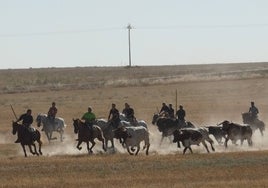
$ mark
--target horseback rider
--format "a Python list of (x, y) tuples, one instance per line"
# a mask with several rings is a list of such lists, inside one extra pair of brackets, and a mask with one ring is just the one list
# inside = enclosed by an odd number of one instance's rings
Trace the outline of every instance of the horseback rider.
[(48, 119), (52, 122), (53, 126), (55, 122), (55, 119), (57, 112), (58, 111), (56, 107), (56, 103), (54, 102), (52, 102), (52, 106), (49, 108), (48, 115)]
[(116, 128), (117, 128), (120, 122), (119, 113), (118, 109), (116, 109), (116, 105), (113, 103), (109, 113), (108, 120), (113, 127)]
[[(32, 122), (33, 124), (33, 118), (31, 114), (32, 114), (32, 110), (30, 109), (29, 109), (25, 112), (27, 113), (22, 114), (16, 122), (18, 123), (18, 122), (22, 121), (22, 125), (26, 127), (29, 132), (33, 132), (36, 130), (32, 127), (31, 126)], [(18, 137), (16, 141), (14, 142), (16, 143), (20, 143), (21, 141), (21, 139), (19, 135), (18, 136)]]
[(169, 103), (169, 107), (168, 105), (169, 109), (169, 112), (168, 110), (169, 117), (173, 119), (174, 118), (175, 118), (174, 114), (174, 110), (171, 103), (170, 105)]
[(85, 121), (85, 125), (88, 126), (88, 127), (90, 131), (91, 134), (92, 132), (92, 127), (95, 122), (96, 118), (95, 114), (92, 112), (92, 108), (90, 107), (88, 107), (88, 111), (83, 115), (81, 119)]
[(185, 123), (185, 118), (186, 114), (185, 110), (184, 110), (182, 105), (179, 105), (179, 109), (176, 113), (177, 117), (180, 122)]
[(251, 107), (249, 108), (249, 112), (251, 115), (253, 121), (258, 118), (258, 115), (259, 111), (257, 107), (255, 106), (254, 102), (251, 102)]
[(159, 115), (162, 116), (166, 117), (169, 116), (169, 107), (165, 104), (167, 103), (162, 103), (162, 106), (160, 110)]
[(134, 115), (134, 109), (130, 107), (131, 106), (127, 103), (125, 103), (125, 107), (122, 112), (125, 116), (127, 120), (131, 123), (135, 124), (137, 120), (136, 119)]

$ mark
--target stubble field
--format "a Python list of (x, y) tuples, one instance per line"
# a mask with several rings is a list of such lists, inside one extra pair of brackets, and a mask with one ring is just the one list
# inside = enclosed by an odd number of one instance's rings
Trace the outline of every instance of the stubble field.
[[(0, 70), (0, 110), (0, 181), (2, 187), (148, 187), (241, 187), (268, 187), (268, 145), (267, 130), (262, 138), (258, 132), (254, 133), (253, 140), (254, 146), (249, 148), (246, 144), (239, 146), (230, 145), (227, 149), (215, 142), (216, 151), (207, 154), (203, 146), (193, 146), (193, 154), (182, 155), (182, 151), (167, 139), (159, 146), (161, 135), (151, 123), (153, 113), (160, 109), (162, 102), (170, 103), (174, 106), (182, 104), (187, 112), (186, 119), (198, 126), (215, 125), (225, 119), (242, 124), (241, 113), (248, 110), (250, 102), (254, 100), (260, 111), (259, 118), (266, 123), (268, 108), (268, 63), (251, 63), (249, 64), (200, 65), (155, 67), (112, 67), (65, 68), (59, 69), (54, 68), (40, 69), (10, 70)], [(93, 155), (88, 155), (84, 144), (81, 152), (76, 149), (76, 136), (73, 132), (72, 118), (80, 118), (90, 104), (98, 118), (107, 118), (111, 103), (115, 103), (121, 112), (126, 101), (135, 109), (136, 118), (144, 120), (148, 123), (151, 145), (148, 157), (142, 150), (138, 156), (130, 156), (116, 141), (116, 153), (103, 152), (99, 143), (95, 146)], [(17, 137), (11, 134), (11, 121), (15, 119), (10, 107), (12, 105), (17, 115), (25, 112), (27, 108), (32, 108), (34, 118), (40, 113), (46, 113), (53, 100), (57, 103), (58, 110), (58, 116), (63, 117), (67, 125), (64, 142), (56, 140), (49, 144), (44, 134), (42, 132), (43, 148), (43, 156), (38, 157), (29, 155), (28, 159), (24, 158), (21, 146), (14, 143)]]

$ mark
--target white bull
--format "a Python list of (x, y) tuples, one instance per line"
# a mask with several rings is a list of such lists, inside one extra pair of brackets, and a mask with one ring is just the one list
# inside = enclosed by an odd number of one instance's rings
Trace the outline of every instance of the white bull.
[(144, 144), (143, 151), (146, 147), (146, 155), (148, 155), (149, 147), (150, 147), (149, 134), (148, 129), (142, 126), (138, 126), (136, 127), (121, 127), (117, 128), (114, 132), (115, 134), (115, 138), (119, 139), (123, 139), (123, 142), (126, 146), (127, 150), (130, 155), (131, 155), (135, 154), (132, 152), (134, 147), (138, 147), (137, 148), (135, 155), (137, 155), (140, 149), (140, 144), (143, 140), (144, 142)]

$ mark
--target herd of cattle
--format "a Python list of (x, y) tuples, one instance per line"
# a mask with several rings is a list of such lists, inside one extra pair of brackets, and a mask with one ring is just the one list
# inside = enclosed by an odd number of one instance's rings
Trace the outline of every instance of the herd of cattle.
[[(157, 126), (158, 130), (162, 133), (161, 143), (164, 137), (173, 136), (173, 142), (177, 144), (178, 147), (184, 146), (183, 153), (184, 155), (188, 148), (192, 154), (191, 145), (203, 145), (208, 153), (210, 152), (207, 145), (207, 141), (210, 145), (212, 150), (215, 151), (213, 140), (211, 138), (212, 135), (219, 144), (223, 144), (227, 149), (227, 144), (230, 139), (233, 144), (236, 144), (240, 139), (240, 144), (242, 145), (245, 139), (250, 147), (253, 144), (252, 135), (258, 128), (262, 135), (266, 125), (258, 119), (252, 119), (249, 113), (244, 113), (242, 116), (244, 124), (239, 124), (227, 121), (226, 120), (219, 124), (214, 126), (196, 127), (190, 122), (180, 122), (180, 120), (163, 117), (158, 114), (154, 114), (152, 120), (152, 124)], [(109, 140), (111, 149), (115, 149), (114, 139), (118, 139), (123, 148), (126, 148), (130, 155), (137, 155), (139, 152), (141, 143), (145, 143), (143, 148), (146, 152), (146, 156), (149, 154), (150, 142), (148, 126), (145, 121), (137, 121), (134, 125), (121, 117), (122, 119), (119, 126), (116, 128), (112, 127), (109, 122), (103, 119), (98, 119), (91, 130), (79, 119), (73, 119), (74, 133), (78, 135), (77, 141), (78, 141), (77, 147), (80, 151), (83, 148), (80, 146), (84, 141), (87, 145), (87, 149), (89, 153), (92, 153), (92, 148), (96, 145), (95, 141), (96, 137), (102, 144), (103, 151), (107, 151)], [(43, 130), (47, 136), (48, 140), (52, 141), (52, 132), (55, 131), (59, 132), (62, 138), (65, 124), (63, 119), (57, 119), (58, 126), (51, 125), (47, 119), (46, 115), (39, 115), (36, 120), (39, 127), (43, 124)], [(24, 145), (28, 145), (32, 154), (42, 154), (41, 149), (40, 136), (38, 140), (35, 135), (32, 140), (20, 141), (26, 157), (27, 156)], [(16, 123), (13, 123), (13, 134), (21, 134), (19, 129)], [(39, 151), (38, 153), (34, 143), (36, 140), (39, 144)], [(36, 129), (37, 133), (40, 135), (39, 131)], [(32, 151), (32, 146), (34, 147), (34, 151)]]

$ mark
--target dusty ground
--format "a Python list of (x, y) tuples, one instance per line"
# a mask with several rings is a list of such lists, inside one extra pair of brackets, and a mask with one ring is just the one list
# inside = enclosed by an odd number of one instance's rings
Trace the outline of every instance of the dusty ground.
[[(28, 92), (22, 92), (14, 87), (12, 92), (2, 92), (0, 100), (1, 107), (0, 122), (1, 144), (12, 144), (16, 137), (10, 134), (11, 128), (11, 121), (15, 119), (9, 105), (12, 105), (17, 115), (21, 114), (28, 108), (32, 108), (34, 118), (40, 113), (46, 113), (52, 101), (56, 101), (59, 112), (58, 116), (63, 117), (68, 125), (66, 129), (65, 140), (69, 140), (68, 147), (73, 148), (71, 153), (77, 152), (74, 148), (74, 137), (72, 123), (72, 118), (80, 118), (90, 104), (98, 118), (107, 118), (111, 103), (116, 103), (119, 110), (122, 110), (125, 102), (128, 102), (135, 110), (136, 117), (146, 121), (152, 134), (151, 138), (155, 152), (163, 153), (163, 151), (157, 149), (159, 143), (160, 135), (158, 131), (151, 123), (153, 113), (157, 112), (161, 107), (162, 102), (171, 103), (175, 107), (182, 103), (187, 113), (186, 118), (197, 126), (214, 125), (224, 120), (228, 120), (241, 123), (241, 113), (247, 111), (251, 100), (255, 102), (260, 111), (260, 119), (266, 122), (268, 109), (267, 101), (268, 91), (268, 78), (266, 72), (268, 66), (264, 63), (261, 64), (223, 65), (194, 66), (154, 67), (150, 69), (141, 67), (127, 68), (91, 68), (96, 71), (93, 71), (88, 67), (90, 77), (93, 72), (98, 72), (98, 74), (94, 74), (94, 79), (100, 81), (106, 82), (106, 78), (111, 82), (117, 83), (118, 79), (125, 80), (123, 85), (118, 86), (117, 84), (109, 86), (100, 84), (96, 87), (79, 89), (75, 86), (73, 90), (66, 87), (51, 90), (48, 89)], [(17, 74), (19, 70), (14, 71), (10, 76), (15, 80), (21, 78), (28, 82), (38, 73), (45, 77), (50, 74), (49, 69), (39, 70), (29, 70), (32, 74)], [(77, 80), (85, 78), (86, 72), (77, 69), (53, 69), (54, 72), (59, 71), (68, 73), (76, 71)], [(256, 144), (257, 149), (266, 148), (266, 145), (260, 140), (264, 140), (256, 133)], [(143, 83), (138, 83), (128, 86), (126, 85), (136, 78), (131, 73), (132, 70), (137, 79), (151, 78)], [(48, 155), (61, 152), (47, 151)], [(64, 80), (60, 75), (57, 80)], [(11, 85), (15, 85), (13, 82), (7, 81)], [(124, 71), (129, 71), (129, 77)], [(43, 139), (46, 144), (46, 140), (43, 134)], [(166, 78), (166, 83), (161, 78)]]
[[(253, 137), (254, 147), (230, 145), (227, 150), (221, 145), (215, 143), (216, 153), (207, 154), (203, 147), (193, 146), (193, 155), (188, 154), (183, 156), (182, 151), (167, 139), (159, 146), (161, 135), (151, 123), (152, 115), (160, 109), (162, 102), (171, 103), (175, 106), (182, 104), (187, 112), (186, 119), (198, 126), (215, 125), (223, 120), (227, 120), (242, 123), (241, 113), (247, 111), (251, 100), (255, 102), (260, 111), (259, 118), (267, 124), (268, 100), (268, 67), (267, 63), (253, 64), (215, 65), (181, 66), (155, 67), (112, 68), (77, 68), (55, 69), (5, 70), (0, 70), (0, 182), (3, 187), (141, 187), (251, 187), (267, 187), (268, 146), (267, 129), (263, 138), (257, 131)], [(142, 151), (138, 157), (129, 156), (116, 140), (116, 155), (110, 152), (104, 153), (99, 142), (93, 150), (95, 155), (88, 155), (84, 144), (81, 152), (76, 149), (76, 136), (73, 132), (72, 119), (81, 117), (89, 105), (93, 107), (94, 111), (98, 118), (107, 118), (111, 103), (116, 103), (119, 110), (121, 111), (126, 101), (135, 109), (136, 118), (147, 121), (150, 134), (151, 147), (147, 157)], [(10, 107), (12, 105), (17, 115), (25, 112), (27, 108), (32, 108), (34, 118), (40, 113), (46, 113), (52, 101), (56, 101), (59, 112), (58, 116), (63, 117), (67, 123), (64, 142), (56, 140), (49, 144), (42, 132), (43, 148), (43, 156), (24, 158), (20, 145), (14, 143), (16, 136), (11, 134), (11, 121), (15, 119)]]

